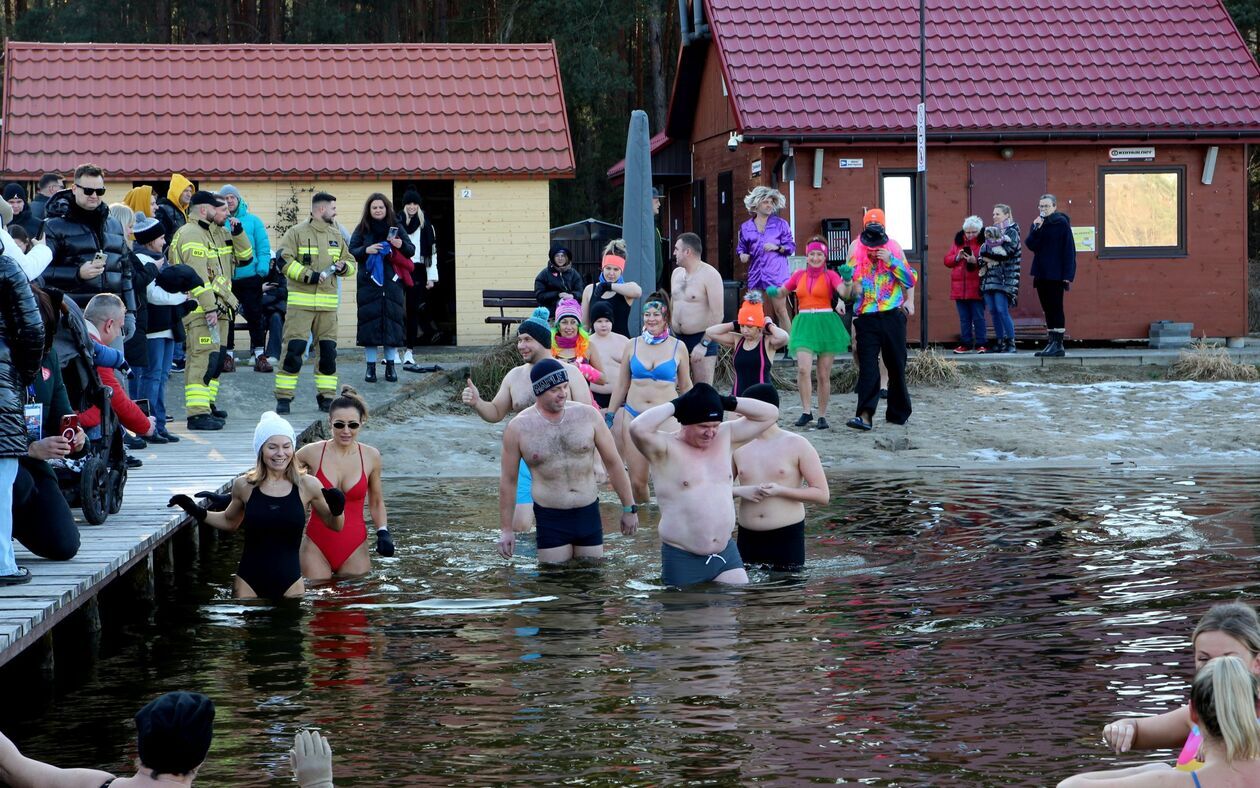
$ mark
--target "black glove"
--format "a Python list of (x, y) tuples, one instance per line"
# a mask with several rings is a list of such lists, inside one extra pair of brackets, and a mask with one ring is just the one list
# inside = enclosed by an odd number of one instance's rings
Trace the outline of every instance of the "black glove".
[(207, 516), (206, 510), (197, 505), (189, 496), (182, 494), (178, 494), (170, 498), (167, 505), (169, 507), (177, 506), (199, 523), (204, 523)]
[(344, 493), (338, 488), (324, 488), (322, 491), (323, 496), (332, 514), (335, 517), (343, 514), (346, 501)]
[(241, 234), (244, 230), (243, 223), (238, 220), (229, 219), (229, 223), (231, 226), (231, 235), (235, 236)]
[(202, 491), (196, 493), (194, 497), (204, 499), (203, 503), (206, 510), (211, 511), (220, 512), (226, 510), (231, 501), (232, 497), (230, 493), (216, 493), (209, 491)]
[(721, 398), (722, 407), (726, 411), (735, 411), (738, 406), (738, 399), (733, 395), (726, 395)]
[(612, 284), (607, 282), (600, 281), (596, 283), (593, 293), (593, 298), (599, 298), (607, 291), (611, 290)]
[(395, 546), (387, 529), (382, 528), (377, 530), (376, 552), (383, 557), (392, 557), (395, 552)]

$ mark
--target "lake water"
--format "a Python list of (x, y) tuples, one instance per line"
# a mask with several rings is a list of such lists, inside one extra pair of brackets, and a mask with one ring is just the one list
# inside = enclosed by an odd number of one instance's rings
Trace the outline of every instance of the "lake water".
[[(365, 579), (321, 588), (301, 602), (277, 607), (233, 602), (228, 595), (240, 540), (223, 538), (191, 570), (164, 586), (156, 616), (109, 635), (98, 658), (51, 687), (7, 688), (0, 724), (32, 757), (123, 772), (134, 755), (131, 715), (153, 695), (176, 688), (203, 690), (218, 703), (215, 743), (198, 783), (209, 785), (290, 785), (285, 755), (295, 729), (315, 723), (333, 743), (338, 785), (484, 785), (513, 783), (601, 785), (788, 785), (813, 783), (1039, 785), (1112, 760), (1099, 744), (1101, 725), (1118, 715), (1162, 712), (1183, 701), (1191, 674), (1188, 634), (1211, 602), (1259, 592), (1260, 485), (1246, 469), (1237, 472), (1031, 471), (1002, 474), (856, 476), (833, 479), (832, 505), (811, 512), (807, 529), (808, 570), (796, 576), (757, 575), (748, 589), (663, 590), (652, 510), (637, 537), (608, 536), (609, 563), (600, 568), (540, 572), (527, 557), (508, 564), (494, 556), (497, 480), (386, 481), (398, 554)], [(607, 529), (615, 529), (617, 506), (611, 498), (603, 510)]]

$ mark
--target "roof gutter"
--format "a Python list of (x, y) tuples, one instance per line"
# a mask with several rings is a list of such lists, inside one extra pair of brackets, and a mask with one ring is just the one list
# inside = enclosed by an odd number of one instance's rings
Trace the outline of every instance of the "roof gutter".
[[(1060, 131), (962, 132), (928, 131), (927, 138), (929, 142), (950, 143), (1054, 142), (1058, 141), (1153, 140), (1260, 140), (1260, 129), (1233, 130), (1200, 130)], [(837, 133), (791, 134), (753, 133), (745, 131), (742, 138), (745, 143), (779, 143), (786, 141), (800, 145), (811, 143), (860, 143), (873, 142), (914, 143), (916, 138), (914, 133)]]

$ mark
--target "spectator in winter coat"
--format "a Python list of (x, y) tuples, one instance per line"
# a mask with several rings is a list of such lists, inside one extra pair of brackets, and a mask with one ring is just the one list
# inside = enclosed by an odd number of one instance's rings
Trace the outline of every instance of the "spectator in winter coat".
[[(240, 312), (248, 324), (251, 355), (256, 372), (272, 372), (271, 368), (265, 357), (265, 334), (266, 328), (261, 319), (262, 286), (268, 272), (271, 260), (271, 247), (264, 223), (249, 211), (248, 205), (237, 188), (229, 184), (223, 186), (218, 193), (226, 201), (228, 216), (239, 221), (250, 241), (254, 256), (251, 262), (236, 267), (232, 275), (231, 290), (240, 303)], [(234, 356), (235, 332), (233, 323), (228, 330), (228, 356), (225, 362), (225, 372), (230, 367), (235, 368)]]
[(1045, 317), (1049, 338), (1046, 348), (1037, 352), (1035, 356), (1060, 357), (1065, 355), (1063, 343), (1065, 332), (1064, 296), (1075, 276), (1076, 270), (1075, 244), (1069, 217), (1057, 210), (1057, 200), (1053, 194), (1044, 194), (1039, 201), (1039, 216), (1033, 222), (1025, 245), (1034, 252), (1031, 274)]
[(4, 186), (3, 193), (4, 198), (12, 208), (14, 216), (11, 225), (23, 227), (29, 237), (37, 237), (40, 233), (41, 220), (34, 215), (27, 200), (27, 196), (24, 187), (17, 183), (9, 183)]
[(135, 213), (150, 218), (155, 218), (157, 203), (152, 187), (148, 185), (143, 185), (134, 188), (127, 192), (122, 202)]
[(567, 247), (555, 246), (551, 251), (548, 265), (536, 276), (534, 288), (537, 304), (548, 309), (553, 319), (558, 302), (563, 298), (578, 299), (582, 294), (585, 284), (581, 275), (572, 266), (572, 253)]
[(951, 299), (955, 302), (960, 322), (960, 345), (953, 350), (955, 354), (988, 352), (985, 342), (987, 336), (984, 313), (984, 305), (979, 270), (979, 255), (982, 242), (983, 221), (977, 216), (968, 216), (964, 221), (961, 230), (956, 234), (953, 245), (944, 258), (944, 265), (951, 269)]
[(30, 571), (16, 564), (12, 541), (14, 485), (18, 471), (19, 458), (26, 455), (29, 442), (24, 410), (27, 386), (34, 384), (44, 354), (45, 340), (44, 323), (28, 280), (16, 263), (8, 256), (0, 256), (0, 586), (24, 583), (30, 580)]
[(188, 211), (191, 199), (194, 192), (193, 184), (189, 179), (178, 173), (173, 173), (166, 196), (157, 200), (156, 213), (155, 217), (162, 223), (167, 246), (169, 247), (175, 233), (181, 227), (188, 221)]
[(82, 306), (98, 293), (111, 293), (120, 297), (128, 313), (126, 326), (119, 335), (118, 348), (122, 348), (122, 340), (131, 336), (135, 329), (133, 312), (136, 305), (129, 260), (124, 259), (127, 251), (123, 227), (109, 216), (109, 210), (103, 202), (105, 184), (103, 171), (95, 165), (85, 164), (76, 168), (73, 190), (60, 192), (49, 200), (44, 227), (47, 244), (52, 253), (51, 262), (41, 277), (44, 284), (61, 290)]
[(11, 257), (31, 281), (36, 280), (46, 269), (51, 259), (51, 252), (41, 237), (33, 239), (29, 249), (20, 245), (7, 229), (12, 217), (12, 208), (7, 201), (0, 200), (0, 252)]
[[(356, 344), (365, 348), (366, 382), (376, 383), (376, 378), (377, 345), (384, 347), (387, 382), (398, 381), (395, 365), (398, 360), (398, 349), (406, 343), (406, 296), (404, 290), (415, 266), (411, 261), (415, 251), (408, 234), (399, 224), (391, 203), (385, 195), (377, 193), (369, 196), (360, 222), (352, 236), (349, 249), (359, 263), (357, 274), (357, 300), (358, 318)], [(391, 260), (393, 251), (399, 252), (411, 270), (403, 266), (400, 271)]]
[(402, 226), (415, 250), (412, 258), (414, 265), (412, 286), (405, 287), (406, 303), (406, 328), (407, 348), (403, 357), (404, 367), (415, 364), (414, 349), (418, 344), (438, 344), (441, 337), (432, 315), (433, 298), (431, 292), (438, 282), (440, 275), (437, 258), (437, 244), (435, 230), (422, 208), (421, 197), (415, 190), (408, 190), (404, 195), (403, 201)]
[(265, 371), (270, 371), (279, 361), (282, 350), (282, 340), (287, 301), (287, 278), (281, 269), (282, 259), (277, 254), (263, 284), (260, 304), (261, 320), (266, 329), (266, 347), (265, 358), (267, 362)]
[(31, 209), (34, 216), (41, 221), (45, 218), (45, 211), (48, 200), (55, 194), (64, 189), (64, 178), (58, 173), (45, 173), (39, 180), (36, 193), (31, 202)]
[[(91, 299), (83, 311), (89, 334), (95, 341), (108, 346), (119, 334), (124, 321), (125, 311), (121, 298), (109, 293), (101, 293)], [(123, 426), (140, 436), (148, 437), (154, 434), (156, 426), (154, 417), (145, 415), (129, 397), (117, 378), (113, 368), (97, 365), (97, 372), (103, 385), (112, 389), (110, 404)], [(100, 437), (101, 411), (95, 406), (79, 414), (80, 422), (87, 430), (90, 438)], [(139, 467), (141, 463), (139, 459), (128, 456), (127, 467)]]
[(59, 427), (62, 417), (73, 414), (61, 373), (60, 359), (53, 348), (61, 313), (62, 294), (58, 291), (48, 294), (36, 286), (31, 286), (44, 324), (45, 341), (40, 373), (35, 376), (31, 389), (36, 403), (41, 406), (38, 423), (33, 430), (28, 420), (28, 442), (26, 454), (18, 458), (19, 468), (14, 485), (13, 506), (13, 537), (35, 555), (51, 560), (64, 561), (75, 557), (80, 546), (80, 535), (72, 512), (60, 489), (58, 478), (48, 461), (81, 455), (86, 445), (86, 435), (80, 426), (69, 440), (61, 432)]
[(166, 429), (165, 385), (170, 373), (175, 345), (184, 341), (182, 319), (187, 296), (181, 292), (171, 293), (161, 288), (157, 281), (159, 274), (167, 265), (164, 257), (165, 239), (160, 222), (150, 218), (141, 218), (133, 230), (135, 238), (134, 254), (144, 273), (147, 322), (144, 336), (146, 359), (140, 379), (139, 397), (148, 400), (156, 428), (154, 434), (146, 440), (150, 443), (170, 443), (180, 440)]
[(1001, 234), (1001, 239), (989, 239), (981, 246), (980, 257), (981, 289), (985, 304), (989, 311), (994, 327), (996, 342), (991, 348), (992, 352), (1017, 353), (1014, 338), (1014, 328), (1010, 310), (1017, 303), (1021, 276), (1022, 246), (1020, 228), (1013, 220), (1010, 205), (996, 204), (992, 214), (993, 225)]

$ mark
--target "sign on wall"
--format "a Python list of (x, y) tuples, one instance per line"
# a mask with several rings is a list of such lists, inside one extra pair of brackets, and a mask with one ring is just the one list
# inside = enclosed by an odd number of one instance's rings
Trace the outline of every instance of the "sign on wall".
[(762, 171), (762, 161), (758, 159), (751, 162), (751, 175), (756, 176), (760, 175)]
[(1087, 227), (1073, 227), (1072, 229), (1076, 252), (1096, 252), (1096, 228), (1092, 226)]
[(1143, 147), (1113, 147), (1109, 149), (1109, 159), (1113, 162), (1150, 162), (1155, 160), (1155, 149), (1152, 145)]
[(864, 167), (864, 159), (860, 158), (842, 158), (838, 160), (840, 169), (860, 169)]

